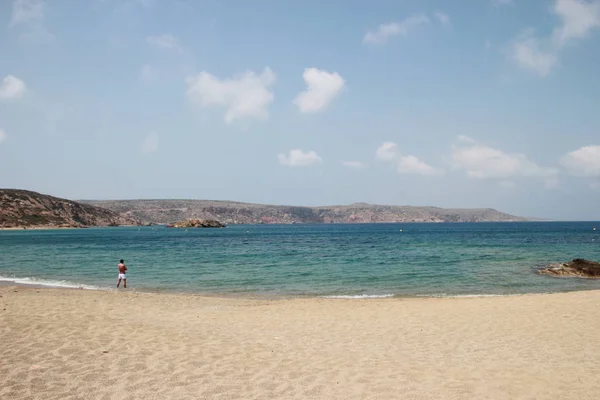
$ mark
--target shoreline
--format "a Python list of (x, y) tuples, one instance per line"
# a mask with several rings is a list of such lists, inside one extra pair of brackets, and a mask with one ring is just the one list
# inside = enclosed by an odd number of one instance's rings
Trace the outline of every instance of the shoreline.
[[(149, 294), (183, 296), (192, 296), (210, 298), (275, 301), (280, 300), (308, 300), (312, 299), (351, 300), (374, 300), (439, 299), (500, 298), (530, 296), (551, 295), (571, 293), (585, 293), (598, 291), (600, 294), (600, 288), (537, 292), (510, 293), (440, 294), (425, 294), (405, 295), (393, 293), (383, 294), (341, 294), (325, 295), (303, 294), (275, 294), (250, 292), (240, 293), (216, 292), (187, 291), (183, 290), (128, 287), (130, 288), (102, 287), (85, 284), (67, 283), (63, 285), (57, 284), (32, 282), (22, 282), (25, 278), (10, 278), (0, 277), (0, 288), (7, 287), (31, 288), (52, 290), (104, 292), (112, 293), (117, 292), (137, 294)], [(558, 279), (570, 279), (563, 277), (557, 278)], [(570, 278), (574, 279), (585, 279), (583, 278)]]
[(419, 301), (465, 299), (496, 299), (547, 296), (558, 296), (562, 295), (595, 293), (600, 296), (600, 288), (554, 292), (509, 293), (505, 294), (423, 295), (404, 296), (396, 295), (391, 296), (387, 295), (355, 295), (275, 295), (275, 296), (256, 294), (243, 295), (223, 293), (193, 292), (162, 290), (147, 290), (131, 288), (101, 288), (89, 289), (81, 287), (68, 287), (50, 286), (35, 284), (23, 284), (4, 280), (0, 280), (0, 290), (13, 289), (44, 291), (94, 293), (103, 293), (128, 296), (160, 296), (185, 297), (207, 299), (247, 301), (263, 301), (267, 302), (288, 301), (347, 300), (351, 301), (368, 300), (373, 302), (382, 301), (397, 301), (412, 300)]
[(80, 229), (103, 228), (111, 228), (130, 227), (128, 228), (137, 227), (141, 227), (146, 225), (123, 225), (113, 226), (97, 225), (92, 226), (82, 226), (78, 227), (74, 226), (24, 226), (4, 227), (0, 227), (0, 231), (6, 231), (29, 230), (52, 230), (75, 229)]
[(573, 295), (591, 295), (600, 297), (600, 289), (576, 290), (571, 291), (507, 294), (478, 294), (472, 295), (424, 296), (385, 296), (369, 297), (343, 296), (272, 296), (252, 295), (248, 296), (222, 293), (205, 293), (166, 291), (159, 291), (109, 288), (103, 289), (92, 289), (69, 287), (55, 287), (38, 285), (20, 284), (4, 281), (0, 281), (0, 291), (21, 290), (39, 293), (100, 293), (118, 296), (125, 296), (159, 298), (163, 296), (167, 298), (184, 298), (215, 301), (260, 302), (272, 303), (284, 302), (316, 302), (325, 301), (355, 303), (400, 302), (411, 301), (420, 302), (466, 300), (523, 299), (566, 296)]
[[(574, 221), (552, 220), (508, 220), (496, 221), (492, 220), (486, 221), (388, 221), (366, 222), (289, 222), (263, 223), (238, 223), (227, 222), (226, 226), (258, 226), (281, 225), (285, 226), (302, 225), (314, 226), (321, 225), (374, 225), (397, 224), (421, 224), (428, 225), (451, 224), (473, 224), (534, 223), (546, 222), (550, 223), (561, 222), (588, 223), (600, 222), (593, 220)], [(79, 227), (67, 226), (26, 226), (0, 227), (0, 231), (21, 230), (46, 230), (69, 229), (111, 228), (155, 227), (168, 227), (169, 223), (149, 223), (151, 222), (138, 225), (120, 225), (116, 226), (100, 225), (83, 226)], [(177, 229), (202, 229), (207, 227), (193, 228), (195, 227), (179, 228)]]
[(392, 298), (363, 301), (317, 298), (274, 300), (211, 297), (194, 295), (0, 286), (0, 373), (0, 397), (7, 398), (217, 398), (338, 399), (424, 398), (455, 400), (469, 398), (508, 399), (551, 399), (562, 398), (597, 399), (600, 395), (600, 382), (592, 377), (600, 373), (598, 332), (600, 328), (600, 290), (564, 293), (476, 298)]

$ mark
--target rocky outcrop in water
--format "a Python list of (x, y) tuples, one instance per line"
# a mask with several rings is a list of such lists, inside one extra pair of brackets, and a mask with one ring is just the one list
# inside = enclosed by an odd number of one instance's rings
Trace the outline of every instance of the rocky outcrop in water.
[(583, 259), (575, 259), (569, 262), (560, 264), (552, 264), (539, 270), (539, 273), (548, 275), (561, 276), (569, 276), (591, 278), (600, 278), (600, 263)]
[(0, 228), (81, 228), (95, 226), (140, 225), (139, 221), (134, 218), (123, 216), (112, 211), (88, 204), (84, 204), (31, 191), (11, 189), (0, 189)]
[(173, 224), (169, 224), (165, 227), (172, 228), (223, 228), (227, 226), (218, 221), (214, 220), (207, 220), (193, 219), (191, 220), (181, 221)]
[(146, 223), (150, 222), (163, 224), (192, 219), (213, 219), (228, 224), (283, 224), (334, 223), (384, 223), (407, 222), (487, 222), (526, 221), (530, 219), (507, 214), (491, 209), (446, 209), (433, 207), (395, 206), (360, 203), (338, 206), (308, 207), (268, 205), (222, 201), (192, 200), (118, 200), (114, 201), (84, 201), (87, 203), (110, 209), (124, 216), (136, 218)]

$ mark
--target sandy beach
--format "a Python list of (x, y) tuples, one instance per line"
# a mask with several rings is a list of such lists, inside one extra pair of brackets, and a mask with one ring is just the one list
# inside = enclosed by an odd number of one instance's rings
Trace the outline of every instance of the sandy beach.
[(430, 399), (600, 399), (600, 306), (600, 291), (484, 298), (345, 300), (341, 299), (314, 299), (262, 300), (194, 296), (189, 295), (31, 288), (0, 286), (0, 399)]

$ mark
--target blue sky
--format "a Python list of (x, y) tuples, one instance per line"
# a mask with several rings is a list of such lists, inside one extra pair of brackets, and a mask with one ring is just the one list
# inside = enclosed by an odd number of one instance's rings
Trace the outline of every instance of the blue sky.
[(550, 218), (600, 220), (600, 78), (600, 0), (342, 1), (89, 0), (20, 0), (0, 2), (0, 187), (24, 188), (73, 199), (171, 198), (218, 199), (277, 204), (326, 205), (360, 202), (449, 207), (491, 207), (515, 214)]

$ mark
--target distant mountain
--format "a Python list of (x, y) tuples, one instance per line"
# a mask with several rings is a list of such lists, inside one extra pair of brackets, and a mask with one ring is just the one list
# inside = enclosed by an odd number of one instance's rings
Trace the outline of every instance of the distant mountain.
[(374, 223), (407, 222), (477, 222), (500, 221), (527, 221), (531, 219), (506, 214), (492, 209), (446, 209), (434, 207), (394, 206), (360, 203), (338, 206), (308, 207), (252, 204), (227, 201), (190, 200), (115, 200), (111, 201), (81, 201), (111, 210), (125, 217), (137, 219), (145, 223), (167, 224), (188, 219), (210, 219), (229, 224), (268, 224), (277, 223), (281, 224), (300, 223)]
[(139, 221), (126, 216), (122, 216), (115, 212), (88, 204), (82, 204), (77, 202), (25, 190), (9, 189), (0, 189), (0, 228), (22, 227), (31, 228), (77, 227), (100, 226), (138, 225)]

